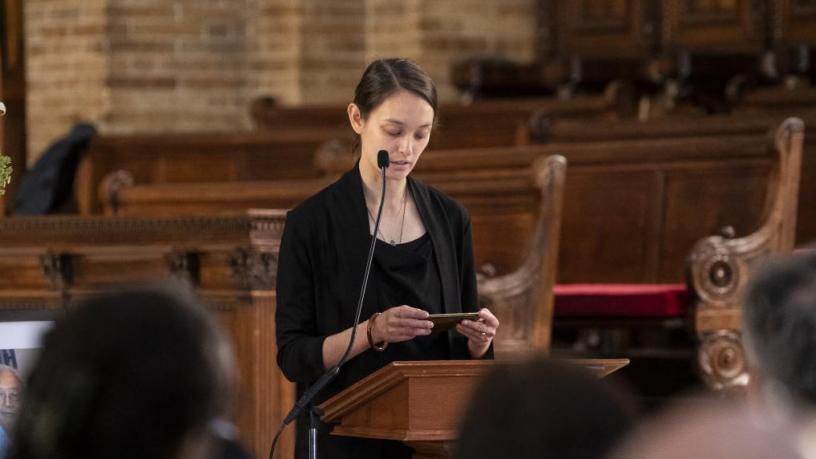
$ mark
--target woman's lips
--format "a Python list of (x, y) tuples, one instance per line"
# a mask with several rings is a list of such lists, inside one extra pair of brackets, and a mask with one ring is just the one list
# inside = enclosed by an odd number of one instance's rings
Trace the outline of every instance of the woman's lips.
[(410, 166), (411, 162), (403, 160), (396, 161), (392, 160), (391, 162), (390, 160), (390, 165), (397, 167), (401, 167), (401, 168)]

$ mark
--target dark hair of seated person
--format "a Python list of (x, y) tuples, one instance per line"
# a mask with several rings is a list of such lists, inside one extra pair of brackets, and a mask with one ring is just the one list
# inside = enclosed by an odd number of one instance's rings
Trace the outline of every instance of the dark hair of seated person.
[(626, 393), (581, 369), (541, 358), (519, 363), (500, 365), (490, 371), (478, 384), (464, 417), (454, 455), (457, 459), (506, 458), (522, 459), (531, 458), (586, 459), (602, 458), (630, 431), (634, 423), (634, 404)]
[(68, 311), (46, 335), (39, 358), (28, 378), (19, 416), (6, 459), (98, 459), (107, 458), (134, 459), (138, 458), (171, 459), (210, 457), (212, 441), (209, 426), (222, 410), (231, 388), (230, 378), (225, 371), (232, 363), (228, 346), (206, 309), (185, 293), (164, 288), (142, 288), (96, 297)]
[(765, 386), (795, 411), (812, 411), (816, 405), (816, 361), (813, 357), (816, 347), (816, 251), (810, 248), (798, 255), (766, 260), (761, 268), (747, 286), (743, 304), (743, 335), (748, 354), (758, 373), (756, 381)]

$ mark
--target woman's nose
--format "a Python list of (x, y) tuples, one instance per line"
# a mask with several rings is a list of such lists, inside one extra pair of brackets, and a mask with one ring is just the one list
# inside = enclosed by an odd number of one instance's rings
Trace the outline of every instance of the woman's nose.
[(399, 144), (399, 152), (407, 156), (412, 153), (413, 146), (412, 137), (409, 135), (405, 135)]

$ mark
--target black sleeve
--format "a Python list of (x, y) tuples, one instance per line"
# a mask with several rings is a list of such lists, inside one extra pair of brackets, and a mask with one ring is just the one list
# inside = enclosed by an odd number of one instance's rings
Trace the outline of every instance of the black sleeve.
[(278, 365), (287, 379), (294, 382), (309, 382), (318, 378), (324, 371), (322, 347), (325, 337), (319, 336), (316, 320), (316, 312), (313, 261), (310, 256), (313, 241), (312, 232), (313, 227), (293, 212), (288, 213), (282, 237), (278, 262), (276, 291), (277, 299), (276, 319), (277, 357)]

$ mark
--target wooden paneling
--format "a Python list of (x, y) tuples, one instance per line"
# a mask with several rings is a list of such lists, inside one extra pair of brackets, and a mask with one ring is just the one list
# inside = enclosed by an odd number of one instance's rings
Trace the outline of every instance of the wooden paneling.
[(560, 0), (557, 4), (560, 20), (556, 26), (559, 38), (558, 50), (561, 55), (585, 58), (629, 58), (633, 57), (648, 58), (655, 48), (656, 18), (653, 13), (652, 2), (641, 0)]
[[(689, 250), (699, 239), (700, 235), (720, 234), (724, 227), (733, 227), (734, 234), (743, 235), (754, 233), (762, 222), (764, 204), (771, 171), (772, 158), (751, 161), (738, 162), (726, 168), (700, 168), (675, 171), (667, 176), (663, 206), (665, 214), (660, 260), (681, 260), (688, 256)], [(683, 274), (684, 266), (664, 262), (658, 266), (656, 280), (679, 279)]]
[(762, 20), (764, 11), (757, 8), (757, 3), (752, 0), (663, 0), (663, 38), (664, 50), (684, 49), (691, 51), (709, 53), (737, 52), (757, 53), (762, 50), (766, 36)]
[(779, 46), (791, 47), (799, 45), (816, 46), (816, 29), (814, 25), (816, 21), (816, 3), (812, 0), (772, 0), (773, 8), (773, 36), (775, 43)]
[(659, 236), (660, 216), (661, 176), (654, 171), (642, 170), (619, 171), (605, 170), (604, 166), (584, 168), (576, 165), (570, 169), (567, 181), (565, 214), (563, 225), (558, 279), (560, 283), (629, 282), (654, 282), (657, 251), (656, 240)]
[[(253, 213), (228, 217), (145, 218), (66, 217), (19, 217), (0, 219), (0, 309), (62, 309), (90, 294), (107, 290), (121, 284), (174, 278), (191, 283), (203, 301), (217, 313), (232, 340), (236, 353), (239, 374), (238, 403), (236, 419), (241, 438), (257, 457), (266, 457), (277, 425), (293, 402), (294, 390), (278, 370), (275, 361), (275, 284), (277, 252), (285, 216), (279, 211), (258, 211)], [(279, 457), (292, 457), (291, 431), (284, 440)]]

